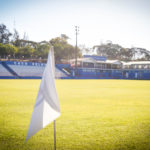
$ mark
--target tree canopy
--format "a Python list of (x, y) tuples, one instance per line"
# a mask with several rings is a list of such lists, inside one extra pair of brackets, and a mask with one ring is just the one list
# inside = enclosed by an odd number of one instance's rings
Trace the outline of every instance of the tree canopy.
[[(73, 59), (75, 56), (75, 47), (74, 47), (67, 42), (68, 37), (65, 35), (62, 36), (61, 34), (61, 37), (57, 37), (53, 39), (50, 40), (50, 42), (54, 47), (55, 61), (58, 63), (60, 63), (62, 59), (69, 60), (69, 59)], [(80, 49), (77, 49), (78, 55), (79, 58), (81, 56)]]
[(6, 25), (2, 24), (0, 24), (0, 43), (5, 44), (9, 43), (9, 39), (11, 35), (12, 37), (12, 35), (7, 28)]
[[(15, 29), (14, 28), (14, 33), (10, 33), (6, 26), (4, 24), (0, 24), (0, 54), (1, 58), (8, 58), (8, 54), (9, 56), (9, 58), (26, 59), (37, 59), (41, 60), (43, 59), (47, 59), (48, 51), (49, 53), (50, 46), (53, 46), (54, 47), (54, 51), (56, 63), (61, 63), (64, 59), (68, 60), (69, 59), (74, 58), (75, 49), (76, 48), (67, 42), (69, 41), (66, 41), (70, 38), (67, 35), (63, 34), (60, 35), (60, 37), (57, 37), (50, 40), (49, 42), (47, 41), (36, 42), (28, 40), (24, 34), (24, 37), (22, 38), (20, 37), (19, 32)], [(77, 50), (78, 52), (78, 56), (82, 56), (81, 55), (79, 47)], [(11, 41), (10, 39), (11, 36)]]
[(113, 59), (115, 59), (123, 61), (141, 60), (150, 60), (150, 52), (148, 50), (140, 48), (125, 48), (117, 44), (114, 44), (111, 42), (112, 43), (108, 43), (94, 46), (93, 48), (96, 49), (97, 53), (97, 55), (105, 56), (109, 59), (115, 60)]
[[(10, 32), (4, 24), (0, 24), (0, 58), (8, 58), (23, 59), (27, 59), (31, 61), (35, 59), (40, 61), (45, 61), (47, 58), (48, 53), (51, 45), (52, 46), (54, 47), (55, 62), (57, 63), (61, 63), (68, 60), (75, 58), (75, 56), (76, 48), (70, 44), (68, 42), (69, 37), (65, 34), (61, 34), (60, 37), (56, 37), (49, 40), (50, 41), (45, 41), (37, 42), (28, 40), (28, 38), (26, 34), (25, 33), (22, 39), (18, 32), (15, 28), (13, 33)], [(114, 44), (110, 41), (105, 44), (97, 45), (92, 48), (97, 50), (97, 55), (105, 56), (109, 59), (116, 59), (124, 61), (139, 60), (150, 60), (150, 53), (148, 50), (141, 48), (125, 48), (117, 44)], [(77, 48), (77, 57), (82, 57), (81, 50), (90, 53), (91, 49), (87, 49), (84, 45), (83, 47)]]

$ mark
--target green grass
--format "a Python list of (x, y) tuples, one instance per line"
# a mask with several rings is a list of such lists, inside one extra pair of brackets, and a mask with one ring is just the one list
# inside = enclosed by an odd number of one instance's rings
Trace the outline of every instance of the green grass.
[[(61, 106), (61, 116), (56, 120), (57, 136), (57, 150), (150, 150), (150, 81), (141, 81), (119, 80), (57, 80), (56, 84)], [(48, 125), (48, 126), (40, 131), (35, 135), (26, 143), (24, 143), (35, 101), (40, 83), (40, 80), (0, 80), (0, 150), (53, 150), (53, 124)]]

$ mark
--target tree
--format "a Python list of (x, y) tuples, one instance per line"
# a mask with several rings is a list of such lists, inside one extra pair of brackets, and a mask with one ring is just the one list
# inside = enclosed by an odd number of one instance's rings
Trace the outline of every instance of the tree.
[(61, 34), (61, 38), (66, 40), (66, 41), (70, 38), (65, 34)]
[(1, 57), (5, 57), (6, 55), (6, 48), (4, 44), (0, 43), (0, 55)]
[(28, 46), (24, 46), (26, 47), (22, 47), (18, 48), (18, 53), (16, 55), (17, 57), (22, 58), (32, 58), (33, 55), (35, 51), (32, 47)]
[(0, 55), (1, 57), (5, 57), (9, 55), (11, 57), (15, 57), (16, 52), (17, 54), (18, 48), (14, 46), (9, 44), (5, 44), (5, 45), (0, 43)]
[[(75, 57), (75, 47), (74, 47), (67, 42), (68, 37), (67, 39), (66, 37), (68, 36), (64, 35), (66, 36), (62, 35), (64, 36), (61, 35), (61, 37), (57, 37), (53, 39), (50, 40), (50, 43), (54, 46), (54, 50), (55, 58), (56, 63), (61, 63), (62, 61), (62, 59), (66, 59), (67, 60), (71, 59)], [(78, 57), (82, 56), (81, 55), (80, 50), (78, 47)]]
[(0, 43), (5, 44), (9, 43), (9, 39), (12, 34), (11, 34), (4, 24), (0, 24)]
[(97, 54), (103, 56), (105, 56), (109, 59), (113, 59), (113, 60), (115, 59), (127, 61), (132, 59), (133, 55), (133, 51), (130, 49), (124, 48), (121, 46), (117, 44), (109, 43), (105, 43), (107, 44), (103, 44), (95, 46), (93, 47), (97, 49)]
[(14, 46), (20, 47), (21, 43), (20, 42), (20, 37), (18, 32), (15, 28), (14, 31), (12, 43)]
[(40, 58), (47, 58), (47, 56), (49, 52), (50, 47), (49, 43), (43, 42), (42, 42), (38, 44), (36, 50), (35, 48), (34, 56)]

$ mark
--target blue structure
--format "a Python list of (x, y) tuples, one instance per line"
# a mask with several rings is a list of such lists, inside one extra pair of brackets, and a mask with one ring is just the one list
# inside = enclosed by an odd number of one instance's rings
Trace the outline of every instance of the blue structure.
[[(150, 62), (134, 62), (124, 63), (117, 60), (108, 60), (104, 57), (90, 57), (88, 55), (83, 58), (78, 60), (79, 66), (78, 64), (77, 70), (74, 65), (71, 65), (75, 62), (68, 64), (56, 64), (55, 66), (56, 78), (63, 79), (125, 79), (146, 80), (150, 80)], [(0, 79), (39, 79), (41, 78), (46, 64), (42, 63), (32, 62), (9, 61), (0, 61)]]
[(93, 56), (87, 55), (80, 59), (78, 59), (78, 66), (76, 70), (75, 65), (75, 60), (72, 60), (70, 64), (72, 66), (71, 73), (72, 77), (76, 79), (127, 79), (146, 80), (150, 80), (150, 61), (128, 62), (129, 63), (119, 61), (117, 60), (108, 60), (104, 57), (100, 56)]
[[(144, 80), (150, 80), (150, 70), (139, 70), (129, 69), (131, 70), (123, 69), (114, 69), (110, 70), (98, 69), (87, 69), (79, 68), (81, 69), (77, 69), (77, 76), (72, 77), (75, 79), (127, 79)], [(75, 71), (73, 70), (72, 70), (73, 72)]]
[(104, 61), (108, 60), (107, 59), (106, 57), (102, 56), (97, 56), (93, 55), (95, 56), (91, 55), (84, 55), (83, 58), (91, 58), (95, 60)]
[[(44, 63), (32, 62), (28, 62), (12, 61), (0, 61), (0, 79), (39, 79), (41, 78), (46, 64)], [(67, 78), (68, 76), (66, 74), (56, 67), (55, 66), (56, 78)]]

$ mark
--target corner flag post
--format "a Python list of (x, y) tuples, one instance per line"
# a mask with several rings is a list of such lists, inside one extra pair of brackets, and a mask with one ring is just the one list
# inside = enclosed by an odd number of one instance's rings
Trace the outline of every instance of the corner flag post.
[(56, 150), (56, 124), (54, 119), (54, 150)]
[(29, 127), (25, 141), (26, 141), (30, 138), (40, 130), (45, 127), (50, 123), (54, 121), (54, 150), (56, 150), (56, 133), (55, 120), (61, 115), (60, 110), (59, 102), (55, 84), (55, 68), (54, 55), (54, 51), (52, 46), (51, 49), (49, 53), (47, 63), (44, 71), (43, 74), (40, 86), (36, 100), (33, 111)]

